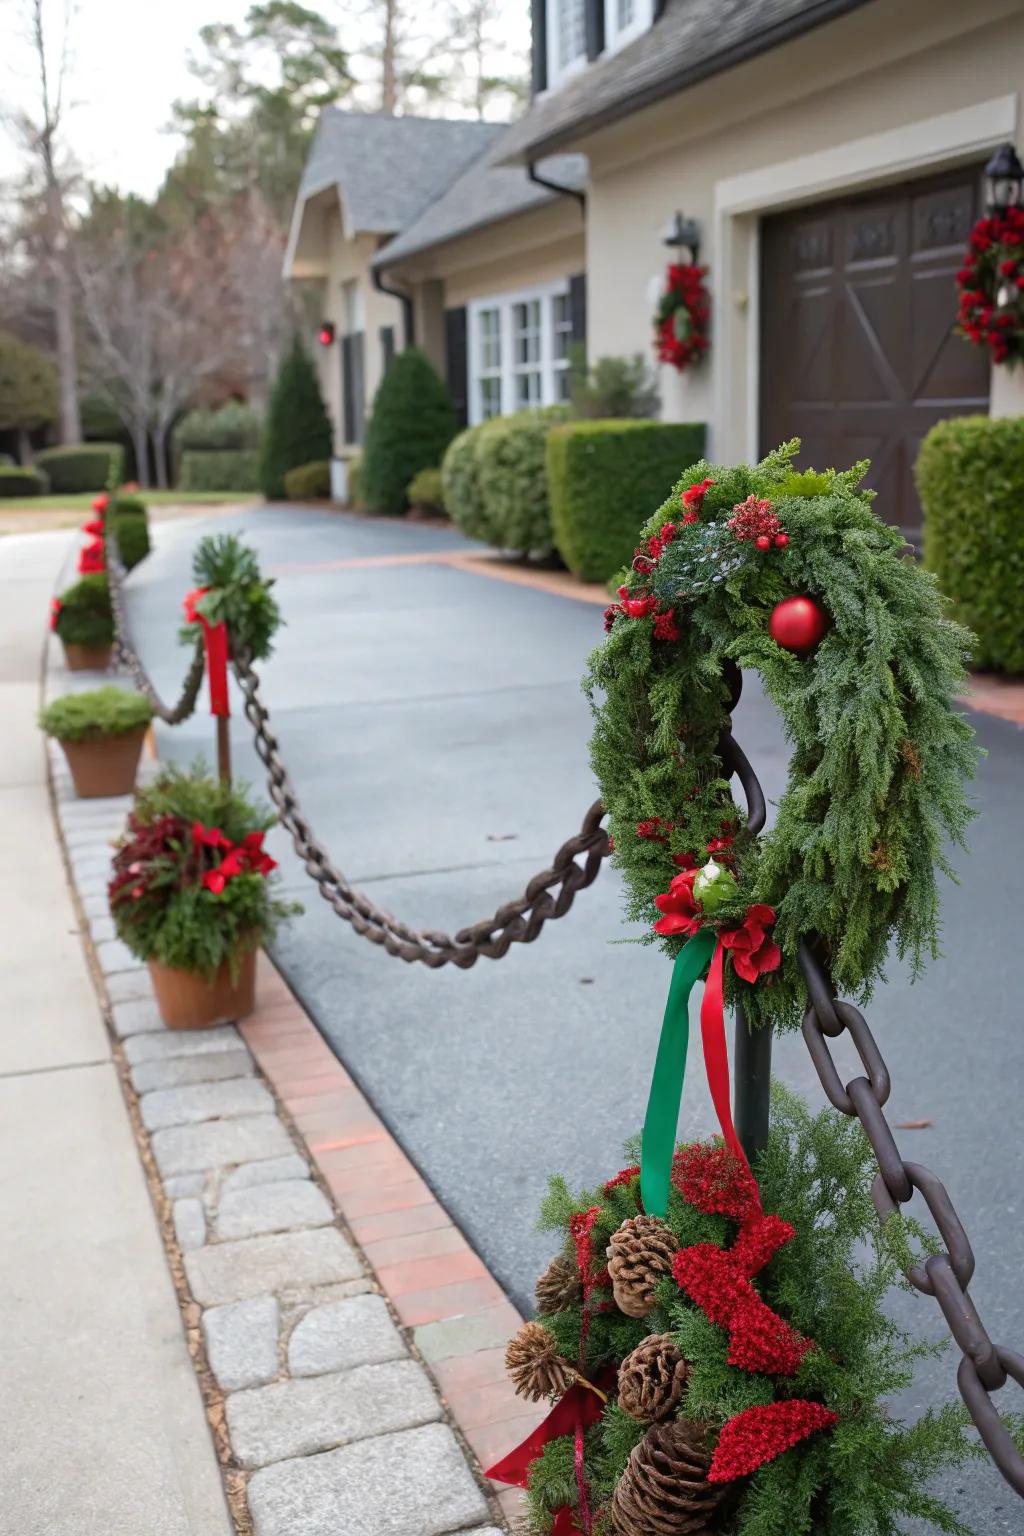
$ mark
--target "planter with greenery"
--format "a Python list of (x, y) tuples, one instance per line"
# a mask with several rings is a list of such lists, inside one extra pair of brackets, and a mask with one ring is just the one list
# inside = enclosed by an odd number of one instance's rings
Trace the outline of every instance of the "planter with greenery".
[(41, 451), (36, 457), (36, 467), (48, 477), (51, 490), (55, 494), (104, 491), (109, 485), (119, 483), (124, 474), (124, 451), (119, 443), (95, 443), (91, 442), (60, 446)]
[(255, 1006), (255, 954), (281, 921), (301, 909), (274, 896), (272, 875), (277, 866), (264, 850), (264, 836), (274, 819), (267, 809), (252, 802), (243, 788), (218, 782), (199, 764), (188, 771), (169, 766), (151, 786), (139, 792), (114, 860), (108, 895), (118, 937), (148, 966), (161, 1015), (169, 1029), (201, 1028), (245, 1017)]
[(1024, 673), (1024, 517), (1024, 419), (978, 416), (945, 420), (932, 428), (922, 443), (914, 472), (924, 512), (924, 565), (936, 576), (940, 589), (953, 605), (953, 615), (974, 633), (973, 665), (1013, 673)]
[(446, 387), (423, 352), (413, 346), (393, 357), (377, 390), (365, 439), (360, 484), (361, 499), (372, 514), (400, 515), (407, 510), (407, 488), (414, 475), (437, 465), (457, 430), (453, 404)]
[(296, 337), (292, 348), (282, 363), (273, 388), (260, 449), (259, 478), (262, 491), (268, 499), (285, 499), (284, 476), (287, 471), (314, 461), (328, 459), (332, 452), (332, 432), (313, 363)]
[(84, 576), (53, 601), (51, 626), (62, 642), (68, 670), (105, 670), (109, 664), (115, 633), (107, 576), (104, 572)]
[(573, 421), (553, 428), (547, 438), (547, 467), (554, 541), (566, 566), (584, 581), (606, 582), (631, 561), (647, 506), (661, 503), (683, 467), (701, 457), (706, 429), (702, 425), (630, 420)]
[(123, 795), (132, 791), (145, 735), (152, 716), (151, 706), (142, 695), (112, 686), (64, 695), (52, 701), (40, 714), (39, 723), (45, 733), (59, 741), (67, 759), (77, 795), (83, 798)]

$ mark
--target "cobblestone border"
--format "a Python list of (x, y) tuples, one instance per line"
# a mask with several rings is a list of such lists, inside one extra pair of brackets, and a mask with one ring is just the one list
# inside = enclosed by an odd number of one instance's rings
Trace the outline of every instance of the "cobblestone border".
[[(349, 1077), (270, 961), (260, 956), (257, 1011), (240, 1025), (192, 1033), (166, 1030), (153, 1003), (147, 972), (116, 938), (105, 900), (111, 843), (122, 827), (129, 799), (76, 801), (60, 748), (51, 743), (49, 756), (55, 816), (94, 972), (182, 1306), (183, 1319), (240, 1536), (331, 1536), (355, 1530), (400, 1536), (496, 1536), (519, 1507), (519, 1492), (487, 1485), (479, 1468), (520, 1441), (542, 1416), (513, 1395), (501, 1366), (505, 1341), (521, 1318)], [(95, 684), (95, 679), (60, 672), (51, 641), (46, 693)]]

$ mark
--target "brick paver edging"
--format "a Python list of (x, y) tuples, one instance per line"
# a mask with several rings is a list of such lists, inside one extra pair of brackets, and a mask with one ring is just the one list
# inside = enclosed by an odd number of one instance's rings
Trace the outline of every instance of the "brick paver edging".
[[(514, 1397), (503, 1371), (504, 1344), (521, 1318), (350, 1078), (269, 959), (260, 956), (257, 1010), (242, 1025), (195, 1032), (169, 1032), (159, 1019), (146, 971), (116, 938), (105, 900), (112, 844), (123, 825), (129, 799), (76, 801), (60, 750), (51, 744), (50, 763), (56, 818), (123, 1084), (152, 1190), (236, 1525), (249, 1536), (343, 1536), (350, 1531), (407, 1536), (494, 1536), (519, 1507), (520, 1493), (487, 1485), (479, 1469), (523, 1439), (543, 1414)], [(51, 663), (48, 692), (76, 684)]]

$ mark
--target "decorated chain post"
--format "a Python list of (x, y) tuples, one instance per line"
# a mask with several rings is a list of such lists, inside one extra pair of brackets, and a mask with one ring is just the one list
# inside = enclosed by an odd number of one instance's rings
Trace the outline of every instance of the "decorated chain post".
[[(884, 1296), (910, 1266), (924, 1234), (905, 1216), (875, 1221), (876, 1162), (861, 1129), (830, 1108), (815, 1116), (799, 1098), (769, 1083), (772, 1032), (799, 1028), (808, 1002), (803, 965), (812, 954), (832, 985), (863, 1001), (878, 983), (891, 945), (917, 971), (937, 952), (937, 870), (949, 871), (942, 844), (962, 841), (970, 815), (963, 786), (975, 768), (972, 732), (953, 706), (969, 636), (945, 617), (932, 579), (903, 554), (901, 535), (878, 518), (860, 485), (866, 466), (821, 474), (793, 470), (794, 442), (753, 468), (697, 465), (647, 526), (587, 675), (594, 713), (592, 753), (627, 894), (627, 914), (671, 962), (671, 976), (642, 1135), (627, 1146), (627, 1164), (598, 1188), (578, 1195), (553, 1178), (541, 1220), (561, 1241), (537, 1288), (537, 1316), (509, 1344), (506, 1363), (517, 1393), (554, 1406), (540, 1426), (488, 1474), (528, 1490), (527, 1529), (562, 1536), (859, 1536), (898, 1530), (909, 1517), (949, 1532), (966, 1529), (927, 1484), (936, 1471), (982, 1453), (966, 1432), (968, 1411), (949, 1403), (907, 1426), (887, 1406), (924, 1349), (889, 1321)], [(792, 746), (788, 783), (768, 828), (763, 795), (730, 725), (744, 671), (757, 673)], [(708, 1140), (676, 1143), (690, 1028), (689, 997), (702, 984), (699, 1044), (720, 1134)], [(731, 1094), (724, 1013), (736, 1011), (735, 1094)]]
[(258, 660), (269, 656), (273, 636), (282, 621), (279, 608), (271, 593), (272, 581), (263, 580), (255, 553), (230, 534), (202, 539), (193, 558), (193, 578), (198, 584), (184, 599), (185, 624), (181, 636), (185, 643), (194, 644), (198, 624), (206, 659), (211, 713), (216, 721), (216, 746), (218, 777), (226, 784), (231, 782), (230, 703), (228, 677), (230, 661), (239, 659)]

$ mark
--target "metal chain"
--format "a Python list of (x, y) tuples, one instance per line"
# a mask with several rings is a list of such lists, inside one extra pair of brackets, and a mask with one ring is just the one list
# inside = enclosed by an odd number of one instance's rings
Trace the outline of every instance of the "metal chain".
[[(811, 1000), (801, 1027), (823, 1090), (835, 1108), (860, 1121), (881, 1170), (872, 1187), (873, 1204), (883, 1223), (920, 1191), (935, 1223), (944, 1249), (911, 1268), (907, 1278), (916, 1289), (936, 1300), (962, 1356), (956, 1377), (960, 1394), (993, 1461), (1010, 1486), (1024, 1498), (1024, 1460), (990, 1398), (1011, 1377), (1024, 1388), (1024, 1356), (992, 1343), (967, 1290), (975, 1268), (974, 1252), (946, 1188), (934, 1173), (920, 1164), (904, 1161), (882, 1110), (890, 1094), (890, 1073), (864, 1017), (854, 1006), (836, 999), (827, 971), (810, 945), (802, 942), (798, 953)], [(827, 1042), (848, 1032), (866, 1073), (843, 1085)]]
[(561, 845), (549, 868), (532, 877), (522, 896), (501, 906), (494, 915), (464, 928), (453, 937), (438, 931), (413, 929), (376, 905), (365, 893), (354, 888), (332, 862), (302, 813), (269, 724), (269, 714), (261, 701), (258, 677), (248, 659), (236, 660), (233, 667), (245, 700), (245, 713), (253, 729), (255, 749), (267, 772), (268, 792), (308, 872), (331, 907), (361, 935), (407, 963), (418, 961), (433, 969), (450, 964), (466, 970), (481, 956), (497, 960), (506, 954), (511, 944), (534, 942), (546, 922), (562, 917), (570, 908), (576, 894), (592, 884), (610, 850), (609, 838), (601, 824), (606, 813), (602, 801), (596, 801), (585, 815), (580, 831)]
[(165, 704), (153, 684), (137, 652), (130, 642), (123, 588), (126, 570), (120, 556), (116, 536), (111, 524), (106, 522), (105, 551), (108, 584), (115, 629), (115, 647), (118, 660), (126, 666), (138, 687), (148, 700), (156, 716), (169, 725), (180, 724), (194, 713), (204, 674), (204, 654), (202, 642), (198, 642), (177, 703), (171, 706)]

